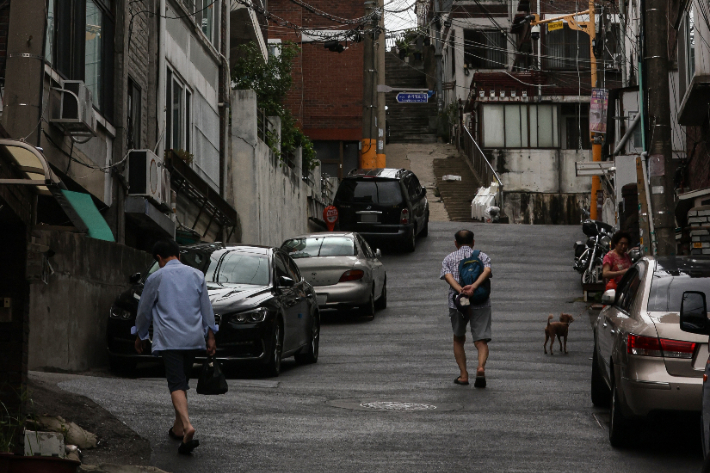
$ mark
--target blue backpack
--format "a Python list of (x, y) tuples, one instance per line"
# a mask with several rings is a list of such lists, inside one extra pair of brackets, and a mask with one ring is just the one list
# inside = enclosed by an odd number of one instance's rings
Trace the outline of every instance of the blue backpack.
[[(480, 276), (484, 270), (484, 266), (482, 262), (479, 258), (480, 250), (475, 250), (469, 257), (462, 259), (459, 263), (459, 282), (462, 287), (473, 284)], [(480, 304), (485, 302), (490, 297), (490, 277), (484, 283), (475, 290), (473, 296), (469, 298), (470, 302), (474, 304)]]

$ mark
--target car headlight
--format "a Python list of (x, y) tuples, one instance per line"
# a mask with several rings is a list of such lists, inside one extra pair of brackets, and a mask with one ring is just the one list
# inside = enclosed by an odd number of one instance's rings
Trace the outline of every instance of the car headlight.
[(255, 309), (233, 314), (229, 318), (229, 320), (240, 323), (250, 323), (263, 322), (266, 318), (268, 311), (266, 308), (260, 307)]
[(132, 318), (132, 314), (131, 311), (118, 307), (112, 306), (110, 310), (110, 318), (118, 319), (123, 320), (128, 320)]

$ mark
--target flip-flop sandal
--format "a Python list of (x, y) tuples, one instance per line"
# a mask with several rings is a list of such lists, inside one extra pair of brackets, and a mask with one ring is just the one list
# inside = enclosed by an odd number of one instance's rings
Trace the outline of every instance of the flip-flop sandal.
[(455, 384), (465, 386), (469, 385), (469, 382), (467, 381), (461, 381), (459, 375), (454, 381)]
[(199, 446), (199, 440), (197, 440), (193, 439), (188, 442), (182, 442), (179, 447), (178, 449), (178, 453), (181, 454), (186, 455), (190, 455), (195, 448)]
[(476, 388), (485, 388), (486, 386), (486, 382), (485, 373), (482, 377), (477, 375), (475, 379), (474, 386)]
[(169, 430), (169, 437), (174, 440), (178, 440), (182, 441), (183, 440), (183, 436), (179, 436), (173, 432), (172, 427)]

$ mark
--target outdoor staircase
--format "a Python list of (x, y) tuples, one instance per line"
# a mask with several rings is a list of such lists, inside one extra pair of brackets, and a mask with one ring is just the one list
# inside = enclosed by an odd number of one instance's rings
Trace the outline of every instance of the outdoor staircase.
[[(433, 162), (437, 185), (441, 197), (443, 201), (450, 220), (453, 221), (472, 221), (471, 216), (471, 202), (475, 196), (480, 186), (480, 184), (465, 161), (463, 157), (457, 155), (442, 159), (437, 159)], [(445, 175), (456, 175), (461, 176), (462, 181), (445, 181), (441, 178)]]
[[(396, 101), (397, 92), (390, 92), (386, 94), (387, 118), (390, 133), (389, 138), (389, 143), (436, 143), (437, 113), (436, 96), (430, 98), (429, 103), (401, 104)], [(386, 85), (397, 88), (402, 88), (427, 90), (426, 75), (421, 65), (412, 65), (401, 60), (396, 54), (387, 52), (386, 57)]]

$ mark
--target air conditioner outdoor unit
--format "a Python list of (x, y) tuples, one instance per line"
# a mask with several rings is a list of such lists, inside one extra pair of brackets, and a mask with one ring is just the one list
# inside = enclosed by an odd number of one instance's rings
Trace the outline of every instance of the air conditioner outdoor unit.
[(54, 88), (61, 93), (61, 97), (59, 111), (59, 115), (50, 118), (50, 122), (56, 126), (62, 129), (65, 135), (78, 136), (95, 136), (95, 119), (93, 109), (91, 90), (87, 88), (83, 81), (73, 80), (67, 80), (63, 82), (63, 88)]
[(158, 205), (163, 204), (169, 205), (170, 195), (170, 173), (156, 154), (149, 150), (131, 150), (128, 157), (128, 182), (129, 186), (128, 195), (134, 195), (148, 197), (155, 201)]

